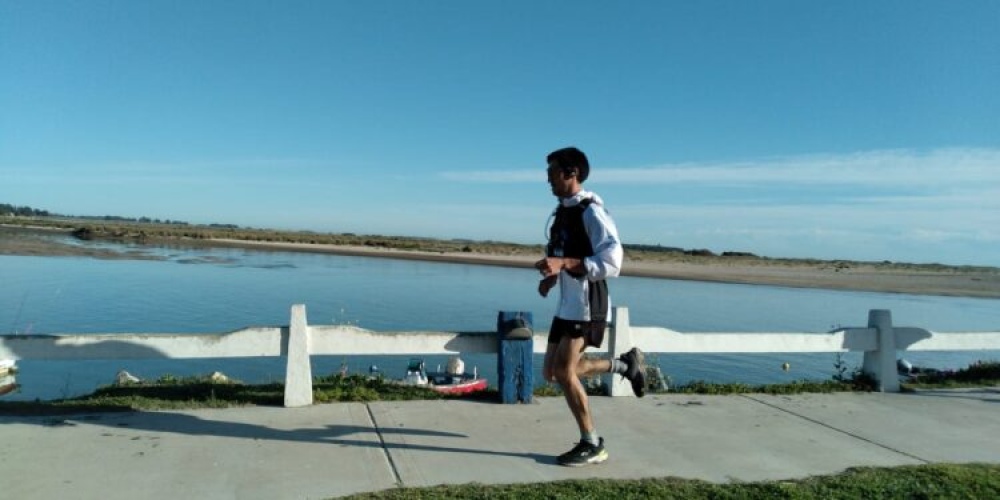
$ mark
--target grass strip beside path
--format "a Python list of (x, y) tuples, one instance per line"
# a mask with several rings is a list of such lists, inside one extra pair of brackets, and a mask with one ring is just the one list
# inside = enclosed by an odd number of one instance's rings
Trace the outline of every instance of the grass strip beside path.
[(508, 485), (488, 485), (474, 484), (420, 488), (402, 488), (345, 497), (352, 499), (455, 499), (479, 498), (527, 500), (535, 499), (678, 499), (851, 499), (890, 498), (894, 499), (953, 498), (977, 499), (1000, 498), (1000, 465), (980, 464), (934, 464), (888, 468), (854, 468), (837, 475), (817, 476), (796, 480), (717, 484), (696, 480), (665, 478), (633, 480), (616, 480), (596, 479)]

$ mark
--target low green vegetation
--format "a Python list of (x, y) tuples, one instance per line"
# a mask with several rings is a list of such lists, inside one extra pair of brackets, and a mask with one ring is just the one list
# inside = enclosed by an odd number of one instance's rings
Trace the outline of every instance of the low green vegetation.
[(659, 499), (851, 499), (890, 498), (894, 499), (959, 498), (977, 499), (1000, 498), (1000, 465), (984, 464), (935, 464), (886, 468), (854, 468), (837, 475), (817, 476), (796, 480), (714, 484), (702, 481), (673, 478), (630, 480), (590, 479), (528, 484), (496, 485), (469, 484), (465, 485), (394, 489), (345, 497), (352, 499), (446, 499), (452, 498), (531, 499), (601, 499), (605, 498), (636, 499), (654, 498)]
[[(179, 377), (166, 375), (156, 380), (105, 386), (86, 396), (46, 401), (16, 401), (0, 402), (0, 415), (40, 415), (122, 411), (218, 408), (249, 406), (282, 406), (284, 402), (284, 385), (280, 383), (258, 384), (244, 384), (237, 381), (218, 381), (209, 376)], [(450, 397), (426, 388), (397, 384), (386, 379), (355, 375), (334, 375), (315, 378), (313, 388), (313, 396), (316, 403), (444, 399)], [(477, 399), (500, 399), (496, 390), (488, 390), (470, 396)]]
[[(284, 386), (280, 383), (244, 384), (237, 381), (214, 379), (210, 376), (178, 377), (166, 375), (156, 380), (105, 386), (86, 396), (44, 401), (0, 401), (0, 415), (42, 415), (124, 411), (218, 408), (249, 406), (283, 406)], [(402, 385), (387, 379), (362, 375), (343, 375), (339, 373), (315, 378), (313, 388), (314, 402), (320, 403), (445, 399), (458, 397), (441, 394), (426, 388)], [(713, 383), (698, 381), (671, 387), (666, 392), (651, 385), (649, 393), (724, 395), (754, 393), (779, 394), (824, 393), (872, 390), (874, 381), (855, 370), (848, 377), (842, 373), (827, 381), (803, 380), (780, 384), (755, 385), (738, 383)], [(903, 385), (903, 390), (993, 386), (1000, 386), (1000, 361), (981, 361), (961, 370), (935, 373), (933, 378), (927, 377)], [(551, 382), (535, 385), (535, 397), (561, 397), (563, 391)], [(495, 387), (460, 398), (499, 402), (500, 396)], [(596, 377), (585, 381), (585, 387), (590, 395), (606, 394), (606, 389)]]
[(869, 391), (873, 389), (869, 379), (854, 381), (815, 381), (803, 380), (780, 384), (767, 384), (757, 385), (738, 383), (711, 383), (703, 381), (693, 381), (671, 389), (673, 393), (718, 395), (725, 395), (754, 393), (777, 394), (826, 393), (860, 391)]
[(902, 385), (904, 390), (945, 388), (961, 388), (991, 386), (1000, 385), (1000, 361), (978, 361), (968, 367), (954, 371), (925, 369), (917, 368)]

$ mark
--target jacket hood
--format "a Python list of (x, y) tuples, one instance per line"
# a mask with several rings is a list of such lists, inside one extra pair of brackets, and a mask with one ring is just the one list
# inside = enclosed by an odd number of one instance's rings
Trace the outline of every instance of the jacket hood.
[(570, 197), (560, 199), (561, 206), (570, 207), (578, 205), (583, 199), (591, 199), (593, 204), (603, 206), (603, 201), (596, 193), (586, 190), (582, 190)]

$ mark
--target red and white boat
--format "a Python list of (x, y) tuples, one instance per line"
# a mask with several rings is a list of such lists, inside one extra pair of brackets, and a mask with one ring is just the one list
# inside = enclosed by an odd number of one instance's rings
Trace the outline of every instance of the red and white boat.
[(466, 394), (485, 390), (487, 386), (487, 380), (478, 376), (476, 367), (471, 374), (464, 371), (464, 364), (460, 358), (455, 357), (450, 360), (446, 371), (440, 371), (426, 372), (424, 360), (417, 358), (411, 359), (407, 368), (407, 372), (402, 383), (409, 385), (423, 386), (440, 393), (456, 395)]
[(15, 378), (12, 374), (6, 374), (4, 375), (0, 375), (0, 396), (13, 392), (18, 388)]
[(13, 392), (18, 388), (14, 375), (17, 371), (16, 361), (12, 359), (0, 359), (0, 396)]

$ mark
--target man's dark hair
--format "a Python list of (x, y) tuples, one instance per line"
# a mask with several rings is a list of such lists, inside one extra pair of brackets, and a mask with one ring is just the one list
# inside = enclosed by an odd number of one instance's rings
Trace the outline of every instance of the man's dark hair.
[(547, 162), (556, 164), (559, 168), (565, 172), (576, 170), (579, 182), (583, 182), (589, 177), (589, 163), (585, 154), (576, 147), (567, 147), (552, 152), (547, 157)]

